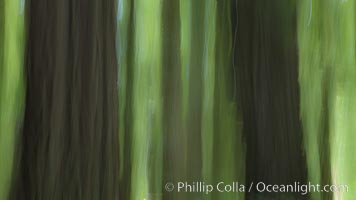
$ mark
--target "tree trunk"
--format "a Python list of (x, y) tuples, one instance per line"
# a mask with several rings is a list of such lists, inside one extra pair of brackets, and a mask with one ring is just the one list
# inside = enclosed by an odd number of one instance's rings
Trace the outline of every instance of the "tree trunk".
[(27, 53), (25, 62), (27, 79), (27, 91), (24, 124), (21, 142), (22, 148), (20, 155), (20, 163), (12, 194), (13, 199), (53, 200), (60, 199), (118, 199), (119, 158), (118, 153), (118, 114), (117, 63), (115, 49), (116, 19), (115, 0), (55, 0), (51, 1), (41, 0), (31, 0), (26, 3), (29, 12), (28, 19)]
[[(237, 49), (235, 53), (237, 64), (238, 90), (239, 92), (238, 99), (242, 109), (244, 125), (244, 133), (247, 142), (246, 163), (246, 184), (262, 182), (266, 184), (293, 184), (297, 182), (304, 184), (307, 180), (307, 171), (302, 142), (302, 132), (299, 116), (298, 62), (296, 24), (296, 1), (285, 1), (281, 0), (263, 1), (239, 0), (237, 12), (238, 27), (237, 36)], [(267, 195), (276, 198), (287, 199), (277, 193), (272, 194), (257, 194), (265, 199)], [(254, 193), (248, 193), (247, 199), (257, 199)], [(295, 198), (303, 198), (300, 194), (295, 193)]]

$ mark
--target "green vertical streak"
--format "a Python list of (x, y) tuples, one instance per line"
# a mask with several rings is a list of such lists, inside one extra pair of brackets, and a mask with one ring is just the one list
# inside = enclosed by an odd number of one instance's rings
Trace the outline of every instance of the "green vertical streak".
[[(205, 0), (199, 0), (194, 1), (186, 0), (180, 0), (180, 7), (181, 29), (181, 60), (182, 68), (181, 72), (182, 76), (182, 98), (183, 120), (182, 124), (183, 128), (183, 134), (187, 142), (186, 150), (187, 176), (185, 180), (189, 182), (202, 180), (202, 154), (201, 150), (202, 146), (201, 136), (202, 132), (201, 126), (202, 118), (202, 77), (204, 46), (204, 32)], [(190, 199), (201, 198), (201, 193), (187, 193), (186, 198)]]
[[(4, 0), (0, 0), (0, 77), (2, 77), (2, 72), (4, 67), (3, 65), (4, 47), (4, 22), (5, 18), (4, 7)], [(1, 93), (1, 84), (0, 86), (0, 95)]]
[[(180, 0), (165, 0), (161, 3), (163, 4), (162, 13), (162, 24), (163, 30), (162, 41), (162, 55), (163, 75), (162, 85), (164, 100), (163, 124), (164, 140), (164, 173), (163, 182), (171, 182), (176, 183), (186, 179), (187, 169), (187, 136), (183, 130), (182, 121), (183, 117), (182, 104), (182, 88), (181, 67), (180, 18)], [(185, 199), (185, 193), (167, 192), (163, 192), (163, 199), (176, 200)]]
[[(202, 74), (203, 66), (204, 42), (204, 30), (205, 0), (198, 0), (194, 1), (189, 1), (191, 5), (191, 23), (190, 54), (188, 80), (189, 85), (188, 100), (188, 107), (185, 121), (187, 129), (187, 156), (188, 162), (187, 181), (190, 182), (200, 180), (202, 180), (202, 143), (201, 139), (202, 135), (202, 128), (201, 124), (202, 116), (202, 102), (203, 72)], [(202, 198), (202, 193), (187, 193), (187, 198), (198, 199)]]
[[(308, 169), (309, 181), (313, 184), (321, 184), (321, 175), (320, 156), (322, 152), (320, 152), (320, 140), (322, 135), (323, 119), (323, 93), (323, 82), (324, 66), (322, 62), (322, 39), (320, 36), (321, 26), (320, 21), (322, 17), (320, 8), (321, 8), (319, 1), (304, 0), (299, 2), (298, 19), (298, 30), (299, 52), (299, 72), (300, 96), (301, 109), (300, 113), (302, 122)], [(317, 200), (321, 199), (321, 193), (312, 193), (310, 198)]]
[[(205, 7), (204, 32), (204, 40), (203, 71), (202, 69), (203, 76), (202, 113), (202, 153), (203, 159), (202, 174), (204, 182), (208, 183), (212, 183), (213, 179), (213, 154), (214, 150), (213, 146), (214, 142), (214, 99), (215, 77), (215, 72), (216, 68), (215, 64), (215, 56), (216, 20), (216, 8), (217, 2), (214, 0), (207, 0), (205, 4), (206, 8)], [(210, 199), (211, 196), (207, 196), (209, 197), (205, 199)]]
[(356, 43), (355, 20), (355, 1), (350, 0), (346, 1), (331, 1), (328, 13), (333, 17), (327, 25), (333, 26), (328, 29), (328, 33), (334, 38), (327, 38), (331, 43), (330, 50), (326, 56), (330, 58), (333, 74), (330, 85), (331, 86), (329, 110), (330, 110), (330, 132), (331, 164), (332, 184), (347, 184), (350, 191), (342, 193), (334, 193), (334, 199), (353, 199), (356, 195), (356, 175), (354, 171), (356, 168), (356, 151), (355, 147), (356, 141), (356, 125), (355, 121), (356, 117), (356, 94), (355, 90), (356, 86), (356, 62), (355, 58), (356, 52), (355, 47)]
[(131, 200), (160, 199), (159, 195), (161, 192), (162, 166), (162, 153), (161, 108), (162, 104), (161, 93), (161, 0), (134, 0), (134, 24), (135, 28), (134, 37), (133, 85), (133, 126), (132, 155)]
[(23, 20), (23, 16), (20, 12), (20, 0), (4, 0), (2, 6), (3, 11), (0, 26), (3, 26), (0, 34), (3, 46), (0, 46), (2, 57), (0, 65), (0, 100), (0, 179), (0, 200), (6, 199), (9, 191), (13, 165), (13, 159), (15, 147), (15, 140), (21, 115), (22, 115), (24, 94), (23, 65), (23, 48), (24, 40), (23, 29), (24, 25)]
[[(244, 153), (244, 149), (241, 134), (241, 121), (234, 95), (234, 68), (232, 60), (232, 53), (234, 41), (232, 35), (235, 31), (231, 29), (232, 25), (230, 20), (231, 14), (231, 5), (229, 1), (220, 1), (217, 6), (216, 45), (216, 66), (215, 107), (215, 118), (214, 154), (214, 178), (216, 183), (221, 182), (228, 184), (237, 181), (242, 185), (245, 178), (244, 177), (244, 168), (245, 164)], [(243, 199), (244, 195), (243, 192), (228, 193), (216, 193), (212, 199)]]
[[(188, 151), (188, 137), (189, 139), (188, 132), (187, 124), (188, 116), (188, 105), (189, 99), (188, 101), (189, 93), (189, 78), (190, 74), (189, 69), (190, 69), (191, 49), (191, 37), (192, 29), (191, 24), (192, 12), (191, 1), (187, 0), (180, 0), (179, 3), (180, 28), (180, 48), (181, 66), (181, 70), (182, 98), (182, 115), (181, 113), (182, 119), (182, 139), (183, 143), (181, 149), (182, 147), (182, 162), (184, 173), (187, 173), (181, 178), (187, 179), (188, 174), (187, 171), (189, 170), (188, 163), (189, 162), (188, 157), (189, 152)], [(185, 193), (181, 194), (182, 198), (187, 198)]]
[[(182, 68), (181, 72), (182, 84), (182, 91), (183, 113), (183, 123), (185, 124), (187, 116), (188, 105), (189, 83), (189, 75), (191, 52), (191, 17), (192, 19), (191, 12), (191, 2), (188, 0), (181, 0), (180, 3), (180, 7), (181, 35), (181, 58)], [(182, 126), (185, 127), (185, 125)]]
[(119, 121), (120, 158), (120, 196), (121, 199), (131, 199), (131, 193), (132, 157), (133, 159), (132, 151), (133, 145), (132, 140), (134, 112), (133, 111), (133, 84), (135, 56), (135, 51), (134, 42), (135, 38), (134, 7), (134, 2), (130, 0), (120, 0), (119, 4), (118, 17), (119, 22), (118, 41), (119, 74), (119, 112), (120, 116)]
[[(333, 199), (351, 199), (356, 193), (351, 189), (356, 187), (356, 177), (352, 171), (356, 167), (355, 148), (354, 149), (356, 139), (355, 135), (356, 127), (354, 120), (356, 116), (356, 96), (354, 90), (356, 86), (355, 36), (355, 1), (336, 1), (332, 0), (322, 1), (315, 1), (305, 0), (300, 2), (299, 9), (299, 57), (300, 65), (299, 69), (300, 77), (299, 77), (301, 92), (301, 116), (303, 125), (309, 172), (309, 178), (312, 183), (331, 184), (347, 184), (349, 187), (349, 192), (339, 193), (332, 193)], [(312, 193), (311, 199), (326, 199), (323, 193)], [(328, 146), (329, 151), (326, 151), (324, 146)], [(329, 174), (324, 170), (329, 169)], [(329, 160), (324, 157), (330, 157)]]
[(119, 131), (120, 153), (120, 180), (124, 175), (124, 166), (126, 161), (129, 161), (124, 159), (125, 142), (125, 123), (126, 101), (126, 97), (127, 79), (128, 57), (128, 45), (130, 16), (130, 11), (131, 7), (130, 0), (119, 0), (118, 17), (118, 21), (117, 42), (117, 46), (119, 70), (119, 84), (118, 82), (119, 88)]
[[(189, 152), (188, 151), (188, 137), (189, 139), (187, 123), (188, 117), (188, 104), (189, 100), (188, 100), (190, 88), (189, 85), (190, 70), (191, 50), (191, 22), (192, 14), (191, 1), (187, 0), (180, 0), (179, 4), (180, 8), (179, 7), (180, 17), (180, 50), (181, 68), (180, 73), (181, 71), (181, 83), (182, 93), (181, 98), (182, 106), (181, 104), (182, 110), (182, 123), (181, 121), (182, 127), (182, 131), (181, 135), (182, 139), (182, 147), (181, 145), (182, 151), (181, 162), (183, 173), (181, 179), (183, 180), (187, 180), (188, 173), (186, 172), (189, 170), (188, 161), (189, 163), (188, 156)], [(183, 193), (178, 195), (176, 195), (186, 200), (187, 194)]]
[[(4, 7), (4, 0), (0, 0), (0, 120), (5, 117), (3, 117), (4, 114), (2, 110), (3, 92), (2, 94), (3, 81), (4, 59), (4, 29), (4, 22), (5, 18)], [(8, 188), (7, 184), (9, 184), (8, 177), (6, 177), (6, 172), (4, 168), (3, 170), (2, 164), (0, 164), (0, 200), (6, 199)], [(3, 131), (2, 122), (0, 121), (0, 144), (1, 144), (0, 149), (0, 156), (1, 154), (0, 160), (1, 162), (2, 163), (7, 162), (3, 156), (8, 150), (3, 147), (2, 142), (4, 136), (1, 135), (6, 134)]]

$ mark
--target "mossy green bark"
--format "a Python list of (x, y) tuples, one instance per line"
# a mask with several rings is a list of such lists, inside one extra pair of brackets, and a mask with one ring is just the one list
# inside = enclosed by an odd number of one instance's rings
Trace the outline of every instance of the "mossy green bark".
[(162, 76), (161, 57), (161, 1), (157, 0), (134, 0), (134, 45), (134, 54), (132, 58), (133, 78), (133, 85), (132, 92), (133, 98), (132, 113), (133, 117), (132, 126), (132, 161), (131, 184), (131, 200), (154, 199), (160, 199), (161, 192), (162, 168), (162, 117), (162, 107), (161, 80)]
[[(234, 181), (244, 185), (245, 175), (245, 150), (242, 135), (242, 122), (237, 102), (235, 82), (236, 82), (236, 68), (233, 57), (235, 46), (236, 39), (234, 34), (236, 30), (233, 29), (234, 25), (231, 19), (231, 6), (234, 6), (228, 1), (221, 1), (217, 3), (216, 14), (216, 39), (215, 62), (215, 87), (214, 118), (214, 160), (213, 164), (214, 172), (214, 183), (224, 182), (224, 184), (230, 184)], [(244, 199), (244, 192), (215, 192), (212, 199)]]
[(8, 196), (11, 184), (13, 166), (15, 149), (15, 142), (17, 137), (17, 133), (20, 129), (23, 109), (24, 105), (24, 78), (23, 74), (24, 40), (24, 16), (21, 10), (20, 0), (1, 0), (0, 3), (0, 71), (0, 200), (5, 200)]
[(354, 121), (356, 114), (356, 108), (355, 104), (356, 96), (354, 91), (356, 83), (355, 38), (355, 1), (346, 0), (342, 1), (326, 0), (327, 1), (304, 0), (299, 2), (298, 30), (299, 50), (299, 79), (301, 94), (301, 117), (303, 124), (305, 146), (308, 164), (309, 180), (314, 184), (348, 184), (349, 192), (321, 193), (315, 192), (311, 194), (311, 199), (351, 199), (355, 194), (351, 188), (355, 187), (356, 176), (351, 171), (356, 168), (355, 149), (355, 133), (356, 127)]
[[(214, 149), (214, 111), (215, 83), (216, 59), (215, 55), (216, 49), (216, 24), (217, 2), (214, 0), (207, 0), (205, 3), (204, 30), (204, 44), (203, 57), (202, 80), (203, 84), (202, 89), (202, 119), (201, 123), (202, 127), (201, 133), (202, 145), (202, 173), (203, 181), (207, 183), (213, 183)], [(208, 195), (206, 199), (212, 199)]]

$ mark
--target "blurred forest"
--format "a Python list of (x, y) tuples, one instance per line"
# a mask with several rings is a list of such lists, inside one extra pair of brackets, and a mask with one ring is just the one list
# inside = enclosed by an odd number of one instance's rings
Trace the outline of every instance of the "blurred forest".
[[(232, 199), (331, 200), (352, 200), (356, 194), (356, 146), (356, 0), (150, 0), (0, 0), (0, 200), (15, 199), (45, 200), (65, 199), (176, 200), (187, 199), (228, 200)], [(249, 192), (215, 192), (210, 193), (166, 191), (165, 184), (179, 181), (191, 183), (199, 181), (212, 184), (237, 182), (248, 185), (262, 181), (267, 184), (293, 184), (348, 185), (348, 192), (273, 193), (261, 193), (254, 189)]]

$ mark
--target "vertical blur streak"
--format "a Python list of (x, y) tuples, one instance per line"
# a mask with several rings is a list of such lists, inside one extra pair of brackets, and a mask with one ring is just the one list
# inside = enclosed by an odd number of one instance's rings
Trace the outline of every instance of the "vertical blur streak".
[[(244, 132), (247, 141), (246, 164), (246, 183), (262, 181), (266, 184), (294, 184), (294, 182), (306, 183), (307, 178), (306, 163), (302, 146), (302, 132), (299, 117), (298, 59), (296, 25), (296, 1), (273, 0), (269, 1), (247, 0), (239, 0), (237, 15), (239, 24), (237, 34), (237, 50), (235, 59), (237, 63), (238, 91), (243, 114)], [(283, 199), (302, 199), (307, 197), (299, 194), (263, 193), (254, 192), (247, 194), (247, 199), (264, 199), (268, 198)]]
[[(204, 7), (205, 0), (197, 0), (193, 1), (185, 0), (181, 0), (181, 39), (182, 61), (183, 107), (183, 131), (187, 136), (187, 168), (188, 168), (186, 181), (190, 182), (195, 181), (202, 180), (202, 156), (201, 147), (202, 143), (201, 138), (201, 130), (202, 108), (201, 104), (202, 100), (202, 72), (204, 40), (204, 23), (205, 5)], [(201, 193), (187, 193), (187, 198), (195, 199), (196, 198), (201, 198)]]
[[(236, 42), (234, 36), (235, 29), (235, 24), (232, 24), (231, 15), (232, 10), (231, 6), (236, 6), (230, 2), (232, 1), (218, 1), (216, 7), (216, 25), (215, 29), (216, 33), (216, 40), (214, 56), (215, 56), (215, 86), (214, 109), (214, 142), (213, 161), (214, 182), (217, 183), (221, 182), (230, 183), (238, 181), (240, 184), (244, 184), (245, 160), (245, 150), (242, 139), (242, 123), (239, 110), (237, 106), (234, 86), (236, 67), (233, 61), (234, 42)], [(212, 199), (244, 199), (244, 192), (236, 192), (228, 193), (215, 192)]]
[(23, 128), (19, 144), (21, 148), (17, 158), (20, 162), (14, 177), (14, 182), (11, 199), (20, 200), (58, 200), (62, 199), (91, 200), (103, 199), (108, 200), (118, 199), (119, 160), (118, 156), (118, 126), (117, 60), (115, 49), (116, 21), (116, 0), (51, 0), (29, 0), (26, 5), (29, 12), (27, 16), (28, 26), (26, 46), (26, 104)]
[(131, 142), (132, 136), (131, 132), (132, 124), (132, 114), (131, 110), (132, 106), (132, 69), (131, 65), (132, 61), (134, 48), (132, 47), (134, 26), (133, 21), (133, 9), (134, 3), (130, 0), (118, 0), (118, 21), (117, 44), (117, 48), (119, 67), (119, 79), (118, 83), (119, 87), (119, 125), (120, 159), (120, 180), (119, 191), (120, 199), (130, 199), (131, 177)]
[(21, 118), (23, 109), (24, 91), (23, 62), (24, 51), (23, 47), (24, 43), (24, 17), (23, 12), (21, 9), (20, 0), (0, 0), (0, 200), (4, 200), (7, 199), (11, 183), (11, 177), (12, 173), (15, 148), (15, 139), (21, 123)]
[(191, 2), (187, 0), (180, 0), (180, 15), (181, 31), (180, 35), (181, 41), (180, 40), (181, 58), (181, 63), (182, 67), (181, 72), (182, 96), (183, 112), (183, 131), (185, 134), (186, 130), (186, 118), (188, 110), (188, 105), (189, 83), (189, 75), (190, 75), (189, 71), (190, 67), (191, 49), (190, 44), (191, 46), (191, 21), (192, 15), (191, 6)]
[(356, 97), (355, 93), (356, 77), (356, 63), (355, 56), (356, 52), (355, 1), (339, 1), (327, 0), (322, 2), (302, 0), (299, 7), (299, 41), (300, 63), (301, 106), (301, 111), (305, 136), (305, 143), (308, 157), (309, 179), (313, 182), (327, 184), (348, 184), (349, 192), (337, 192), (329, 195), (319, 194), (313, 194), (311, 199), (352, 199), (356, 194), (352, 188), (356, 187), (356, 177), (354, 171), (356, 167), (355, 135), (356, 127), (355, 121), (356, 115)]
[[(334, 18), (333, 13), (327, 8), (331, 8), (330, 1), (318, 1), (304, 0), (299, 2), (298, 17), (299, 64), (299, 80), (301, 95), (301, 116), (303, 127), (304, 141), (306, 152), (308, 168), (308, 177), (310, 182), (314, 184), (331, 184), (330, 159), (329, 124), (330, 120), (329, 116), (330, 112), (329, 108), (330, 104), (330, 89), (332, 70), (332, 66), (330, 62), (330, 58), (334, 58), (335, 48), (327, 45), (332, 44), (334, 34), (332, 28), (329, 24)], [(310, 195), (312, 200), (331, 199), (330, 193), (321, 193), (315, 192)]]
[(119, 66), (119, 79), (118, 83), (119, 89), (119, 130), (120, 152), (120, 178), (124, 177), (124, 166), (126, 165), (124, 157), (125, 141), (125, 122), (126, 104), (127, 84), (128, 80), (127, 76), (128, 60), (128, 48), (129, 43), (128, 39), (130, 23), (130, 7), (131, 5), (129, 0), (118, 0), (118, 21), (117, 42), (117, 46), (116, 44), (117, 49)]
[(334, 1), (330, 5), (329, 16), (334, 16), (328, 25), (333, 25), (326, 31), (333, 34), (333, 39), (329, 38), (325, 41), (331, 41), (330, 51), (327, 56), (334, 59), (330, 64), (333, 68), (333, 73), (331, 85), (329, 109), (330, 115), (330, 132), (331, 164), (332, 184), (348, 184), (349, 188), (349, 192), (341, 192), (332, 194), (335, 200), (343, 199), (345, 200), (355, 198), (356, 194), (356, 175), (355, 171), (356, 167), (356, 125), (355, 121), (356, 117), (356, 94), (355, 90), (356, 86), (356, 37), (356, 18), (355, 9), (356, 4), (354, 0)]
[[(163, 82), (162, 82), (164, 101), (163, 123), (164, 131), (164, 176), (162, 180), (164, 182), (172, 182), (176, 183), (186, 179), (187, 171), (187, 153), (186, 149), (187, 141), (187, 137), (186, 132), (183, 132), (182, 121), (183, 112), (182, 109), (182, 92), (181, 55), (181, 47), (180, 6), (180, 0), (163, 0), (162, 17), (162, 50)], [(165, 192), (163, 194), (163, 199), (172, 200), (176, 200), (185, 199), (185, 193)]]
[(162, 161), (163, 154), (162, 149), (162, 105), (161, 82), (162, 72), (161, 65), (162, 61), (161, 56), (161, 9), (162, 5), (160, 0), (134, 0), (134, 41), (133, 74), (133, 106), (132, 110), (133, 114), (132, 143), (132, 155), (131, 200), (156, 199), (161, 199)]
[[(215, 78), (215, 50), (216, 42), (215, 44), (216, 36), (216, 6), (217, 2), (214, 0), (205, 0), (204, 32), (204, 43), (203, 56), (202, 81), (203, 85), (202, 90), (202, 119), (201, 123), (202, 157), (202, 177), (204, 182), (208, 183), (212, 183), (213, 179), (213, 170), (214, 134), (214, 100)], [(206, 199), (210, 199), (211, 195), (206, 198)]]

